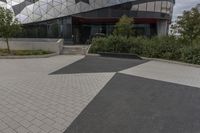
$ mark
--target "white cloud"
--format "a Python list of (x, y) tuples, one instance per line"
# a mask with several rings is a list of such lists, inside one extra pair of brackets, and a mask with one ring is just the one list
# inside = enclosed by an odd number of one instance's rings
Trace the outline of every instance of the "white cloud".
[(194, 7), (198, 4), (200, 4), (200, 0), (176, 0), (176, 3), (174, 7), (174, 14), (173, 19), (174, 21), (177, 17), (177, 16), (181, 15), (184, 10), (189, 10), (193, 7)]

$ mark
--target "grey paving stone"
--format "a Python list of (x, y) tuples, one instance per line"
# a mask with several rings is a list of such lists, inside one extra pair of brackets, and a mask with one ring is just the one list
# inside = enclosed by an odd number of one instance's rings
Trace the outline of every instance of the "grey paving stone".
[(53, 130), (54, 128), (51, 126), (47, 124), (43, 124), (43, 125), (39, 127), (46, 132), (49, 132)]
[(18, 133), (11, 128), (8, 128), (2, 131), (4, 133)]
[(64, 133), (58, 130), (55, 129), (50, 132), (51, 133)]
[(42, 131), (40, 128), (34, 125), (32, 125), (29, 127), (28, 128), (31, 132), (32, 133), (38, 133)]
[(147, 78), (152, 79), (170, 82), (180, 84), (196, 87), (199, 87), (200, 89), (200, 68), (193, 67), (189, 66), (185, 66), (183, 65), (170, 63), (157, 61), (149, 61), (149, 62), (142, 64), (138, 66), (134, 67), (121, 71), (121, 73), (138, 76)]
[(22, 126), (21, 126), (15, 130), (17, 131), (15, 132), (20, 133), (29, 133), (29, 130), (25, 128)]
[(4, 117), (2, 120), (3, 122), (7, 124), (10, 128), (15, 129), (21, 126), (20, 125), (20, 124), (13, 119), (9, 117)]
[(7, 128), (8, 128), (8, 125), (2, 121), (0, 119), (0, 131), (2, 131)]
[(0, 119), (0, 133), (5, 131), (10, 132), (18, 132), (16, 131), (26, 132), (27, 130), (31, 133), (47, 133), (53, 131), (63, 132), (87, 105), (107, 83), (111, 79), (115, 73), (102, 73), (80, 74), (52, 75), (48, 74), (65, 66), (71, 64), (83, 58), (85, 56), (57, 56), (55, 57), (39, 59), (22, 59), (8, 60), (4, 59), (0, 60)]
[[(180, 65), (164, 64), (159, 62), (153, 63), (140, 60), (135, 60), (112, 58), (95, 57), (73, 56), (57, 56), (55, 57), (39, 59), (20, 59), (12, 60), (0, 59), (0, 132), (13, 133), (22, 131), (26, 132), (27, 130), (31, 133), (38, 132), (36, 133), (63, 132), (80, 113), (93, 99), (109, 81), (117, 71), (129, 68), (131, 68), (121, 72), (131, 75), (143, 76), (149, 78), (172, 82), (182, 84), (198, 86), (200, 80), (198, 76), (194, 75), (199, 73), (199, 69), (195, 69), (191, 67), (185, 67)], [(184, 133), (197, 133), (199, 122), (195, 119), (199, 119), (199, 101), (198, 97), (199, 93), (196, 88), (185, 86), (180, 87), (180, 85), (143, 79), (144, 78), (129, 77), (120, 75), (124, 78), (115, 78), (111, 81), (117, 85), (108, 84), (100, 94), (104, 92), (105, 88), (109, 88), (105, 95), (99, 95), (94, 99), (101, 97), (99, 103), (93, 107), (91, 113), (84, 121), (92, 120), (90, 125), (86, 124), (84, 130), (78, 131), (82, 128), (82, 124), (77, 129), (78, 133), (90, 133), (89, 127), (96, 123), (99, 123), (92, 127), (91, 131), (96, 128), (102, 133), (116, 129), (112, 132), (117, 133), (120, 129), (115, 127), (116, 125), (125, 132), (128, 133), (132, 131), (130, 125), (136, 127), (135, 131), (139, 133), (147, 132), (147, 130), (151, 133), (153, 128), (154, 133), (173, 131)], [(51, 73), (60, 69), (62, 74), (58, 74), (48, 75)], [(97, 102), (94, 100), (86, 109), (92, 104)], [(171, 73), (166, 67), (173, 70)], [(134, 93), (131, 91), (133, 86)], [(78, 119), (84, 115), (81, 114)], [(140, 123), (144, 123), (142, 127)], [(193, 129), (189, 128), (193, 125)], [(101, 98), (106, 98), (102, 101)], [(106, 123), (106, 128), (103, 127)], [(72, 126), (68, 129), (73, 129)], [(171, 76), (177, 76), (177, 78)]]
[(48, 118), (47, 118), (43, 120), (43, 122), (49, 125), (52, 125), (56, 122)]
[(145, 62), (147, 62), (146, 60), (132, 59), (128, 59), (114, 58), (108, 57), (90, 56), (86, 56), (85, 58), (74, 63), (58, 70), (52, 73), (53, 74), (67, 74), (84, 73), (91, 73), (108, 72), (117, 72), (131, 67), (136, 66)]
[(40, 126), (45, 123), (43, 123), (43, 122), (37, 119), (35, 119), (31, 121), (31, 123), (39, 127)]
[(24, 127), (27, 128), (31, 126), (33, 124), (28, 121), (24, 119), (21, 121), (20, 120), (20, 124)]
[(121, 74), (116, 74), (108, 84), (104, 88), (84, 110), (70, 126), (64, 133), (198, 133), (200, 130), (200, 89), (193, 87), (155, 80), (147, 79), (139, 77)]

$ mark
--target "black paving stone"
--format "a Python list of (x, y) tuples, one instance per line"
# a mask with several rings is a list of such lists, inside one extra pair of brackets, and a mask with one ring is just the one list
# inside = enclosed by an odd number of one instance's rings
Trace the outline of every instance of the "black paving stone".
[(153, 80), (122, 74), (116, 74), (113, 78), (93, 100), (83, 111), (64, 133), (200, 133), (200, 88), (197, 88), (159, 81)]
[(107, 72), (117, 72), (131, 67), (139, 65), (148, 61), (144, 60), (136, 59), (128, 59), (114, 58), (108, 57), (90, 56), (86, 56), (85, 58), (72, 64), (65, 67), (57, 71), (52, 73), (53, 74), (67, 74), (84, 73), (90, 73)]

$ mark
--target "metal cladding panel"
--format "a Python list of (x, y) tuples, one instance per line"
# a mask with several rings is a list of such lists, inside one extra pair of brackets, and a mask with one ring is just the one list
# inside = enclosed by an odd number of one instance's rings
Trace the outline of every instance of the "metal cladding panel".
[[(29, 23), (43, 21), (61, 17), (66, 16), (78, 14), (95, 10), (103, 8), (110, 7), (123, 4), (125, 3), (130, 4), (128, 10), (132, 11), (151, 11), (158, 8), (159, 9), (161, 9), (156, 12), (161, 12), (169, 14), (172, 12), (171, 10), (173, 3), (174, 5), (173, 0), (0, 0), (0, 6), (3, 7), (7, 8), (13, 11), (16, 16), (17, 19), (23, 23)], [(157, 3), (158, 1), (162, 2), (162, 3), (166, 1), (167, 2), (162, 5), (167, 5), (163, 8), (161, 8), (162, 4)]]

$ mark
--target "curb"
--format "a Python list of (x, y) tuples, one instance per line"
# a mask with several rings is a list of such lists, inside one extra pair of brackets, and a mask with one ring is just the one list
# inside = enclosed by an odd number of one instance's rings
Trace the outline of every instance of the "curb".
[(87, 53), (86, 56), (101, 56), (99, 54)]
[[(122, 58), (127, 59), (142, 59), (142, 58), (136, 55), (138, 57), (134, 58), (136, 57), (132, 58), (134, 57), (130, 57), (116, 56), (108, 56), (110, 55), (106, 56), (108, 55), (102, 55), (101, 53), (97, 54), (89, 53), (85, 55), (88, 56), (92, 56), (105, 57), (119, 58), (120, 58), (124, 59)], [(135, 56), (135, 55), (134, 54), (134, 56)]]
[(89, 51), (92, 45), (90, 44), (88, 47), (86, 52), (85, 55), (88, 55), (89, 53)]
[(0, 59), (25, 59), (38, 58), (46, 58), (59, 55), (58, 53), (53, 53), (51, 54), (41, 55), (37, 55), (23, 56), (0, 56)]
[(121, 53), (107, 52), (99, 52), (98, 54), (103, 57), (110, 57), (119, 58), (132, 59), (141, 59), (141, 57), (135, 54), (125, 53)]
[(193, 67), (200, 68), (200, 65), (195, 64), (191, 64), (183, 62), (170, 60), (162, 59), (154, 58), (140, 57), (145, 60), (157, 61), (169, 63), (181, 65)]

